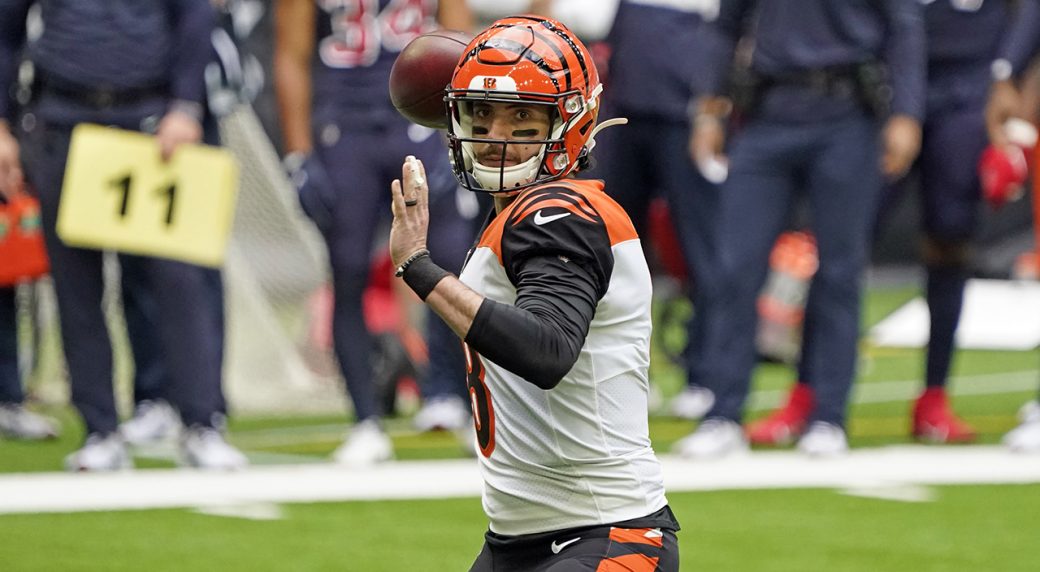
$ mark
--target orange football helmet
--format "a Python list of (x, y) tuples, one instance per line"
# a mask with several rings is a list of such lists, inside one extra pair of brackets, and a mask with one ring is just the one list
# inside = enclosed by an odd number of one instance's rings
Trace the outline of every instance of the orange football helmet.
[[(515, 16), (496, 21), (471, 41), (455, 69), (446, 96), (450, 118), (448, 132), (452, 167), (461, 184), (469, 190), (511, 194), (532, 186), (564, 177), (587, 166), (589, 152), (593, 147), (602, 86), (590, 53), (566, 26), (553, 19), (536, 16)], [(474, 137), (472, 107), (475, 102), (513, 103), (517, 101), (549, 106), (551, 126), (547, 138), (539, 140), (493, 140)], [(542, 149), (529, 160), (517, 165), (504, 167), (482, 165), (475, 158), (473, 143), (492, 143), (502, 145), (504, 157), (506, 145), (542, 143)]]

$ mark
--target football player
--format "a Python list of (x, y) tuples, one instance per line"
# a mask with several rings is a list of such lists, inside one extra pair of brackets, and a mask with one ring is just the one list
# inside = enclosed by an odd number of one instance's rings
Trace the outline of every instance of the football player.
[[(463, 0), (279, 0), (276, 9), (276, 45), (273, 70), (286, 155), (285, 163), (299, 189), (301, 204), (323, 235), (328, 248), (334, 292), (333, 345), (353, 405), (357, 424), (340, 448), (333, 453), (335, 461), (349, 465), (366, 465), (392, 457), (391, 443), (381, 427), (371, 361), (373, 342), (362, 313), (362, 296), (368, 281), (375, 234), (387, 206), (385, 190), (397, 169), (397, 158), (409, 153), (437, 164), (446, 152), (444, 141), (434, 130), (408, 123), (392, 106), (387, 88), (390, 71), (398, 53), (414, 38), (439, 26), (463, 31), (470, 28), (469, 12)], [(433, 316), (427, 320), (430, 369), (422, 384), (428, 402), (439, 401), (437, 425), (463, 424), (468, 420), (462, 379), (464, 364), (459, 346), (443, 322)], [(434, 216), (430, 239), (438, 243), (437, 261), (449, 268), (460, 268), (475, 228), (460, 212), (456, 184), (446, 164), (431, 170)]]
[(597, 124), (602, 86), (588, 50), (563, 24), (548, 18), (523, 16), (498, 20), (471, 42), (453, 76), (448, 95), (451, 165), (463, 187), (494, 196), (495, 207), (458, 278), (431, 260), (426, 237), (429, 214), (428, 175), (423, 163), (409, 156), (402, 167), (402, 178), (391, 185), (394, 218), (390, 240), (391, 256), (405, 282), (464, 339), (469, 390), (484, 482), (483, 506), (490, 521), (483, 548), (471, 571), (601, 570), (606, 569), (678, 570), (677, 521), (666, 503), (661, 468), (649, 441), (647, 417), (651, 282), (640, 241), (628, 216), (604, 191), (602, 182), (570, 178), (586, 167), (596, 132), (612, 122)]

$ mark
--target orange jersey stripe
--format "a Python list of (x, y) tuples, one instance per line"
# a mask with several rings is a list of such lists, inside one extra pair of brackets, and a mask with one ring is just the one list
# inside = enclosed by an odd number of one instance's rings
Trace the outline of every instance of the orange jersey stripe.
[[(510, 212), (527, 211), (532, 203), (544, 198), (547, 194), (536, 192), (551, 187), (558, 187), (562, 186), (574, 190), (569, 186), (556, 183), (552, 183), (535, 188), (530, 192), (523, 195), (516, 201)], [(590, 217), (595, 217), (596, 213), (588, 203), (576, 205), (586, 214)], [(588, 200), (582, 194), (582, 199)], [(523, 217), (514, 217), (518, 219)]]
[(477, 245), (477, 248), (483, 247), (490, 248), (495, 254), (501, 265), (503, 260), (502, 253), (502, 236), (506, 218), (500, 214), (493, 219), (490, 224), (484, 231)]
[(653, 572), (657, 570), (657, 566), (659, 559), (647, 556), (643, 554), (630, 554), (611, 558), (601, 561), (595, 572)]
[[(625, 241), (637, 239), (638, 235), (626, 212), (603, 191), (603, 182), (592, 180), (568, 179), (551, 182), (524, 192), (494, 219), (481, 236), (477, 246), (491, 248), (501, 263), (502, 259), (501, 243), (506, 220), (521, 220), (531, 212), (543, 207), (562, 207), (588, 220), (598, 214), (606, 226), (611, 245), (615, 245)], [(581, 195), (594, 210), (590, 212), (587, 206), (556, 199), (538, 200), (542, 195), (534, 192), (552, 186), (567, 188)], [(513, 213), (523, 213), (519, 217)]]
[(602, 182), (596, 181), (570, 179), (556, 182), (556, 184), (569, 188), (579, 193), (587, 199), (598, 212), (605, 223), (612, 246), (629, 240), (637, 239), (638, 235), (627, 213), (614, 201), (604, 191)]
[(663, 535), (659, 529), (648, 528), (634, 529), (619, 528), (613, 527), (610, 532), (609, 538), (613, 541), (622, 543), (643, 544), (659, 547), (663, 547)]

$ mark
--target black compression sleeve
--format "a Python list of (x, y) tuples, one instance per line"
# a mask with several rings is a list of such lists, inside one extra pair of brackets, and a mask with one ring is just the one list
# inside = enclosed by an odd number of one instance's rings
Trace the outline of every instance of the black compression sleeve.
[(493, 362), (543, 389), (553, 389), (574, 366), (587, 335), (598, 301), (598, 284), (594, 274), (578, 263), (556, 256), (545, 256), (526, 260), (518, 276), (516, 304), (511, 305), (485, 299), (479, 308), (465, 340), (473, 349)]

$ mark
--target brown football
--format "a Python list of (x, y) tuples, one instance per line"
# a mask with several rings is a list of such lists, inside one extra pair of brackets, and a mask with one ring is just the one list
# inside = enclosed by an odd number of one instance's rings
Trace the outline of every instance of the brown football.
[(444, 101), (445, 89), (450, 83), (453, 72), (467, 45), (472, 38), (471, 34), (449, 30), (437, 30), (419, 36), (406, 45), (396, 59), (390, 72), (389, 91), (393, 106), (408, 120), (427, 127), (440, 129), (447, 128), (446, 106)]

